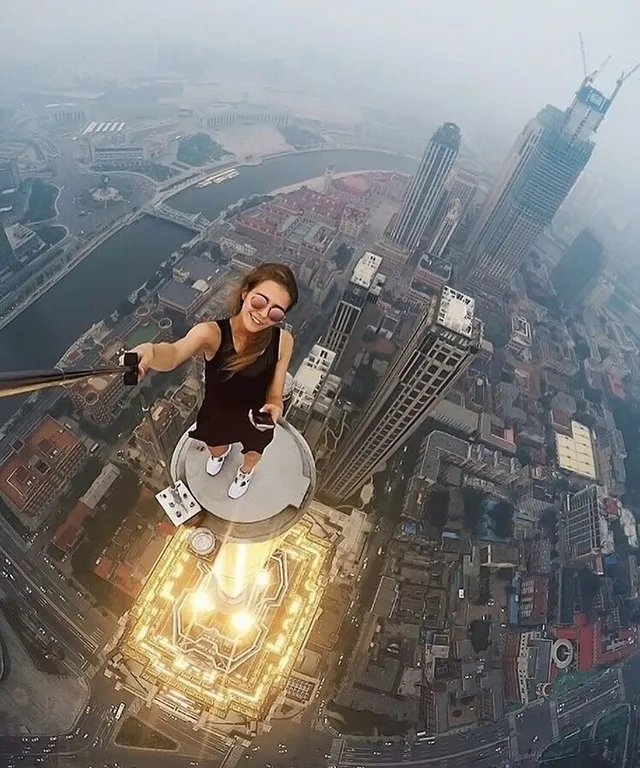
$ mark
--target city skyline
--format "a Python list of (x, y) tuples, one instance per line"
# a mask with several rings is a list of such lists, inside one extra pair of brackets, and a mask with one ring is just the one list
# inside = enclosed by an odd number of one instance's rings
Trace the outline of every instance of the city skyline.
[[(354, 48), (348, 38), (361, 16), (362, 2), (351, 0), (342, 10), (339, 25), (328, 20), (334, 18), (330, 11), (314, 20), (327, 31), (308, 36), (307, 11), (286, 0), (280, 0), (269, 7), (270, 25), (255, 23), (252, 37), (231, 13), (215, 20), (227, 29), (225, 55), (255, 55), (258, 49), (283, 59), (285, 72), (312, 68), (314, 78), (320, 78), (321, 69), (328, 71), (336, 96), (345, 90), (346, 81), (338, 74), (350, 66), (357, 92), (370, 104), (388, 104), (393, 110), (399, 102), (404, 110), (422, 99), (432, 114), (434, 102), (440, 109), (434, 121), (450, 115), (475, 136), (486, 133), (487, 138), (500, 129), (502, 142), (510, 142), (522, 123), (547, 100), (556, 104), (566, 100), (581, 69), (578, 29), (582, 31), (586, 46), (588, 68), (593, 69), (610, 53), (614, 58), (603, 78), (610, 83), (621, 70), (628, 70), (636, 61), (635, 41), (628, 34), (639, 11), (627, 4), (608, 9), (571, 0), (566, 15), (547, 23), (554, 10), (550, 2), (515, 10), (505, 1), (482, 11), (468, 1), (459, 9), (438, 8), (408, 4), (393, 20), (393, 25), (381, 24), (376, 14), (368, 14), (369, 36), (380, 44)], [(5, 47), (5, 56), (29, 58), (29, 50), (64, 52), (55, 43), (66, 35), (71, 48), (82, 46), (88, 30), (91, 43), (73, 57), (88, 72), (105, 73), (118, 62), (109, 53), (110, 30), (115, 32), (113, 19), (99, 3), (94, 11), (98, 20), (89, 30), (78, 3), (75, 15), (70, 0), (68, 13), (51, 18), (43, 10), (36, 18), (16, 2), (7, 3), (5, 14), (9, 40), (15, 47)], [(191, 2), (186, 5), (204, 21), (197, 28), (189, 24), (190, 11), (167, 6), (163, 15), (156, 18), (143, 2), (136, 7), (126, 30), (118, 30), (123, 45), (140, 49), (139, 28), (149, 29), (143, 44), (149, 63), (153, 61), (154, 41), (158, 35), (210, 42), (207, 23), (214, 23), (200, 2)], [(596, 159), (599, 170), (615, 168), (614, 176), (630, 177), (624, 156), (636, 157), (632, 127), (637, 121), (637, 109), (630, 98), (605, 131)], [(343, 56), (333, 67), (321, 43), (328, 35), (344, 42), (332, 49), (332, 57)], [(433, 44), (426, 49), (419, 44), (419, 30), (426, 28), (433, 30)], [(389, 40), (407, 40), (403, 48), (394, 45), (383, 63), (379, 50), (389, 51)], [(424, 76), (417, 94), (410, 73), (421, 69)], [(524, 62), (526, 85), (523, 89), (523, 67), (505, 66), (505, 62)], [(245, 7), (257, 16), (254, 0), (245, 0)], [(287, 35), (288, 23), (297, 26), (298, 36)], [(60, 27), (59, 38), (48, 36), (51, 27)], [(452, 24), (463, 31), (460, 36), (451, 34)], [(161, 20), (173, 18), (170, 28)], [(353, 86), (346, 100), (353, 102)], [(100, 64), (99, 52), (103, 51), (105, 62)], [(127, 66), (121, 57), (119, 68)], [(314, 51), (305, 57), (303, 51)]]
[[(597, 154), (635, 174), (634, 24), (638, 9), (552, 8), (549, 0), (521, 9), (504, 0), (483, 9), (471, 0), (441, 8), (404, 0), (389, 10), (378, 1), (349, 0), (317, 9), (289, 0), (240, 0), (232, 9), (194, 0), (88, 7), (75, 0), (34, 13), (6, 0), (0, 97), (0, 377), (0, 763), (10, 768), (40, 764), (166, 768), (425, 768), (440, 761), (452, 768), (532, 768), (561, 752), (589, 764), (640, 760), (640, 445), (640, 335), (635, 210), (598, 175)], [(244, 450), (252, 430), (243, 405), (236, 413), (248, 439), (220, 447), (190, 436), (212, 391), (208, 346), (175, 368), (190, 340), (225, 319), (232, 335), (214, 355), (244, 352), (240, 331), (272, 324), (272, 303), (295, 342), (232, 374), (239, 394), (256, 370), (273, 365), (248, 413), (271, 404), (275, 422), (264, 453)], [(276, 261), (286, 273), (291, 304), (246, 276)], [(258, 456), (246, 495), (229, 494), (237, 469)], [(143, 351), (143, 382), (121, 368), (123, 350)], [(257, 311), (250, 290), (262, 295), (268, 305)], [(218, 447), (228, 456), (210, 471)]]

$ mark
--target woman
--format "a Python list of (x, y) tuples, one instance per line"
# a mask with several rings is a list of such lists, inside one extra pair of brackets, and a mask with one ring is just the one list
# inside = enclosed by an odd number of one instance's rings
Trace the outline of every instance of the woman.
[[(191, 437), (205, 442), (210, 450), (205, 471), (213, 477), (220, 472), (234, 442), (241, 443), (244, 458), (228, 491), (230, 498), (239, 498), (245, 493), (262, 454), (273, 438), (275, 424), (282, 415), (284, 383), (293, 348), (293, 336), (276, 325), (298, 301), (298, 291), (294, 275), (286, 265), (265, 263), (247, 274), (230, 298), (231, 317), (195, 325), (183, 338), (173, 343), (142, 344), (133, 349), (139, 356), (139, 374), (142, 378), (149, 370), (171, 371), (194, 355), (202, 353), (205, 358), (205, 395)], [(257, 412), (270, 415), (270, 424), (257, 423)]]

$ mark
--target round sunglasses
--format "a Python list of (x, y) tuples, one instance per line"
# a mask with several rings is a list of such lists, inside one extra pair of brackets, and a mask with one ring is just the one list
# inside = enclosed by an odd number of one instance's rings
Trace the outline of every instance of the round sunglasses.
[[(263, 310), (269, 305), (269, 301), (267, 297), (261, 294), (253, 294), (250, 299), (250, 304), (253, 309), (259, 311)], [(277, 305), (272, 305), (268, 312), (268, 318), (273, 322), (280, 322), (284, 318), (286, 313), (284, 309)]]

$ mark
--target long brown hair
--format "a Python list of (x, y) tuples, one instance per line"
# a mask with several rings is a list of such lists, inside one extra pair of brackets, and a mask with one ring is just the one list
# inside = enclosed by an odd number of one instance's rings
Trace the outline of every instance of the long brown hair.
[[(276, 263), (265, 263), (248, 272), (230, 295), (228, 305), (232, 317), (239, 314), (243, 306), (245, 295), (264, 281), (272, 281), (278, 284), (286, 290), (290, 299), (288, 310), (294, 307), (298, 300), (298, 290), (295, 277), (291, 269), (287, 265)], [(273, 327), (271, 326), (265, 329), (249, 335), (247, 342), (240, 352), (233, 351), (224, 366), (224, 370), (228, 371), (231, 375), (248, 367), (267, 349), (272, 337)]]

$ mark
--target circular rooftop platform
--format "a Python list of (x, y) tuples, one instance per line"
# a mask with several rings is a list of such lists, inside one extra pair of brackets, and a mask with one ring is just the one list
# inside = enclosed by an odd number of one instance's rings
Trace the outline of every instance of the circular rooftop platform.
[(235, 444), (220, 473), (214, 477), (207, 475), (205, 468), (209, 453), (206, 444), (188, 437), (188, 432), (183, 435), (174, 451), (171, 463), (171, 474), (174, 480), (182, 480), (201, 507), (209, 513), (201, 525), (208, 528), (219, 538), (234, 541), (267, 541), (285, 532), (301, 517), (313, 496), (316, 479), (313, 457), (307, 443), (298, 431), (282, 420), (276, 427), (273, 441), (265, 451), (245, 495), (236, 501), (228, 497), (228, 489), (243, 459), (240, 444)]

